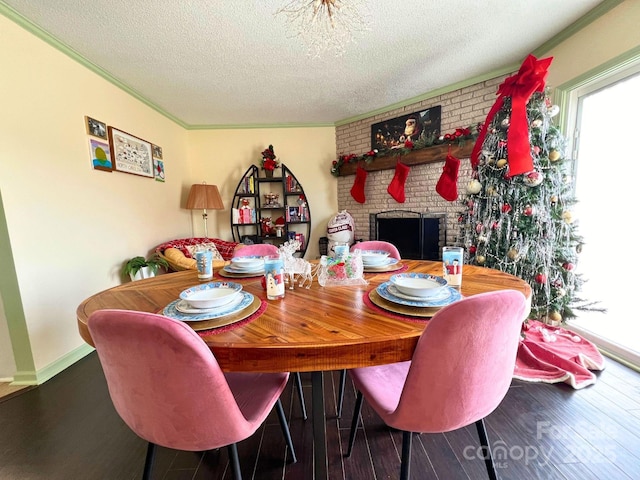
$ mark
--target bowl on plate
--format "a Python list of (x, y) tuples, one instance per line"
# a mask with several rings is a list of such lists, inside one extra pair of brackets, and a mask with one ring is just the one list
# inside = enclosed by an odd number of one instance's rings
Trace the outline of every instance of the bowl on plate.
[(439, 294), (448, 283), (444, 278), (434, 275), (415, 273), (405, 273), (390, 276), (390, 281), (396, 288), (400, 292), (413, 297), (428, 298)]
[(263, 256), (243, 256), (241, 257), (233, 257), (231, 260), (231, 266), (238, 270), (251, 271), (258, 270), (263, 267)]
[(179, 297), (194, 308), (207, 309), (222, 306), (231, 302), (242, 289), (242, 285), (232, 282), (211, 282), (205, 284), (193, 286), (181, 292)]
[(382, 265), (388, 260), (389, 252), (378, 250), (361, 250), (361, 255), (362, 261), (364, 266), (375, 266)]

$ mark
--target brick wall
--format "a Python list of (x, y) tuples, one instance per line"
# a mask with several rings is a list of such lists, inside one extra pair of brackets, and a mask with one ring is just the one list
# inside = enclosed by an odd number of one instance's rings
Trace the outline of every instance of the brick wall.
[[(443, 162), (412, 166), (405, 187), (406, 199), (405, 203), (397, 203), (387, 192), (387, 188), (394, 175), (394, 169), (369, 172), (366, 180), (365, 193), (366, 200), (363, 205), (357, 202), (349, 195), (356, 175), (342, 176), (338, 178), (338, 202), (339, 210), (346, 210), (353, 216), (356, 226), (356, 239), (369, 240), (369, 214), (389, 210), (408, 210), (426, 213), (447, 213), (447, 244), (455, 243), (458, 232), (458, 215), (462, 208), (458, 201), (446, 202), (434, 189), (442, 171)], [(440, 105), (442, 106), (441, 133), (450, 133), (461, 127), (468, 127), (484, 121), (489, 110), (495, 101), (497, 89), (506, 76), (495, 78), (372, 117), (337, 127), (336, 132), (336, 144), (338, 155), (353, 153), (359, 155), (369, 151), (371, 147), (371, 125), (382, 121)], [(460, 196), (464, 194), (465, 188), (471, 177), (470, 163), (468, 159), (461, 159), (458, 186), (458, 192)]]

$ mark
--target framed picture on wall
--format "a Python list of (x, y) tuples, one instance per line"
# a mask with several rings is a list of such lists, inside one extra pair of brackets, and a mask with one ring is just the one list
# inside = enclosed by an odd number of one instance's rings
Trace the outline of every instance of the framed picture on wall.
[(162, 160), (163, 158), (163, 156), (162, 147), (155, 145), (152, 144), (152, 145), (153, 158), (156, 158)]
[(106, 140), (107, 138), (107, 128), (105, 123), (99, 121), (88, 116), (85, 116), (85, 125), (87, 134), (97, 137), (102, 138)]
[(154, 169), (151, 143), (113, 127), (109, 126), (108, 131), (114, 170), (122, 172), (153, 178), (154, 176)]
[(386, 150), (400, 148), (404, 147), (404, 142), (408, 140), (415, 142), (422, 137), (428, 137), (436, 138), (440, 136), (441, 122), (441, 106), (431, 107), (431, 108), (383, 121), (372, 125), (371, 130), (371, 150), (377, 150), (381, 151)]
[(153, 159), (154, 167), (154, 171), (155, 179), (156, 181), (165, 182), (165, 175), (164, 164), (162, 160), (159, 160), (155, 158)]
[(107, 171), (111, 172), (113, 170), (109, 144), (93, 139), (89, 139), (89, 144), (90, 148), (92, 165), (95, 170)]

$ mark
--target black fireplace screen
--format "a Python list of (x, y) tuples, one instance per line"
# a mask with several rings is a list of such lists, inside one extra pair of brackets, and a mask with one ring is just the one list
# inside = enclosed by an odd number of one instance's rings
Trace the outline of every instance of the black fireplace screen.
[(431, 214), (399, 210), (393, 210), (370, 215), (370, 239), (386, 241), (394, 244), (398, 249), (402, 258), (410, 259), (441, 260), (441, 248), (444, 244), (446, 237), (446, 213)]

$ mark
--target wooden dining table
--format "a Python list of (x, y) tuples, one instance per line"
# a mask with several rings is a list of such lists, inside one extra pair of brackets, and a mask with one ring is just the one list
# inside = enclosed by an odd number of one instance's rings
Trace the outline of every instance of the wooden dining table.
[[(389, 311), (370, 301), (373, 290), (399, 271), (364, 273), (365, 285), (320, 286), (315, 278), (310, 288), (296, 286), (286, 290), (284, 299), (268, 301), (259, 277), (240, 279), (218, 278), (218, 273), (212, 281), (236, 281), (243, 285), (243, 290), (266, 303), (250, 322), (242, 322), (216, 330), (199, 332), (224, 371), (249, 372), (312, 372), (312, 418), (314, 438), (314, 478), (327, 480), (326, 423), (323, 389), (323, 372), (410, 360), (419, 337), (428, 325), (428, 318), (407, 316)], [(159, 313), (169, 304), (177, 299), (181, 291), (200, 283), (195, 270), (166, 274), (117, 286), (95, 294), (82, 302), (77, 309), (77, 323), (80, 335), (89, 344), (94, 345), (86, 324), (91, 313), (101, 309), (120, 309)], [(486, 292), (508, 289), (518, 290), (531, 300), (531, 287), (520, 278), (496, 270), (464, 264), (460, 293), (464, 297)], [(442, 262), (402, 259), (403, 272), (442, 275)]]

